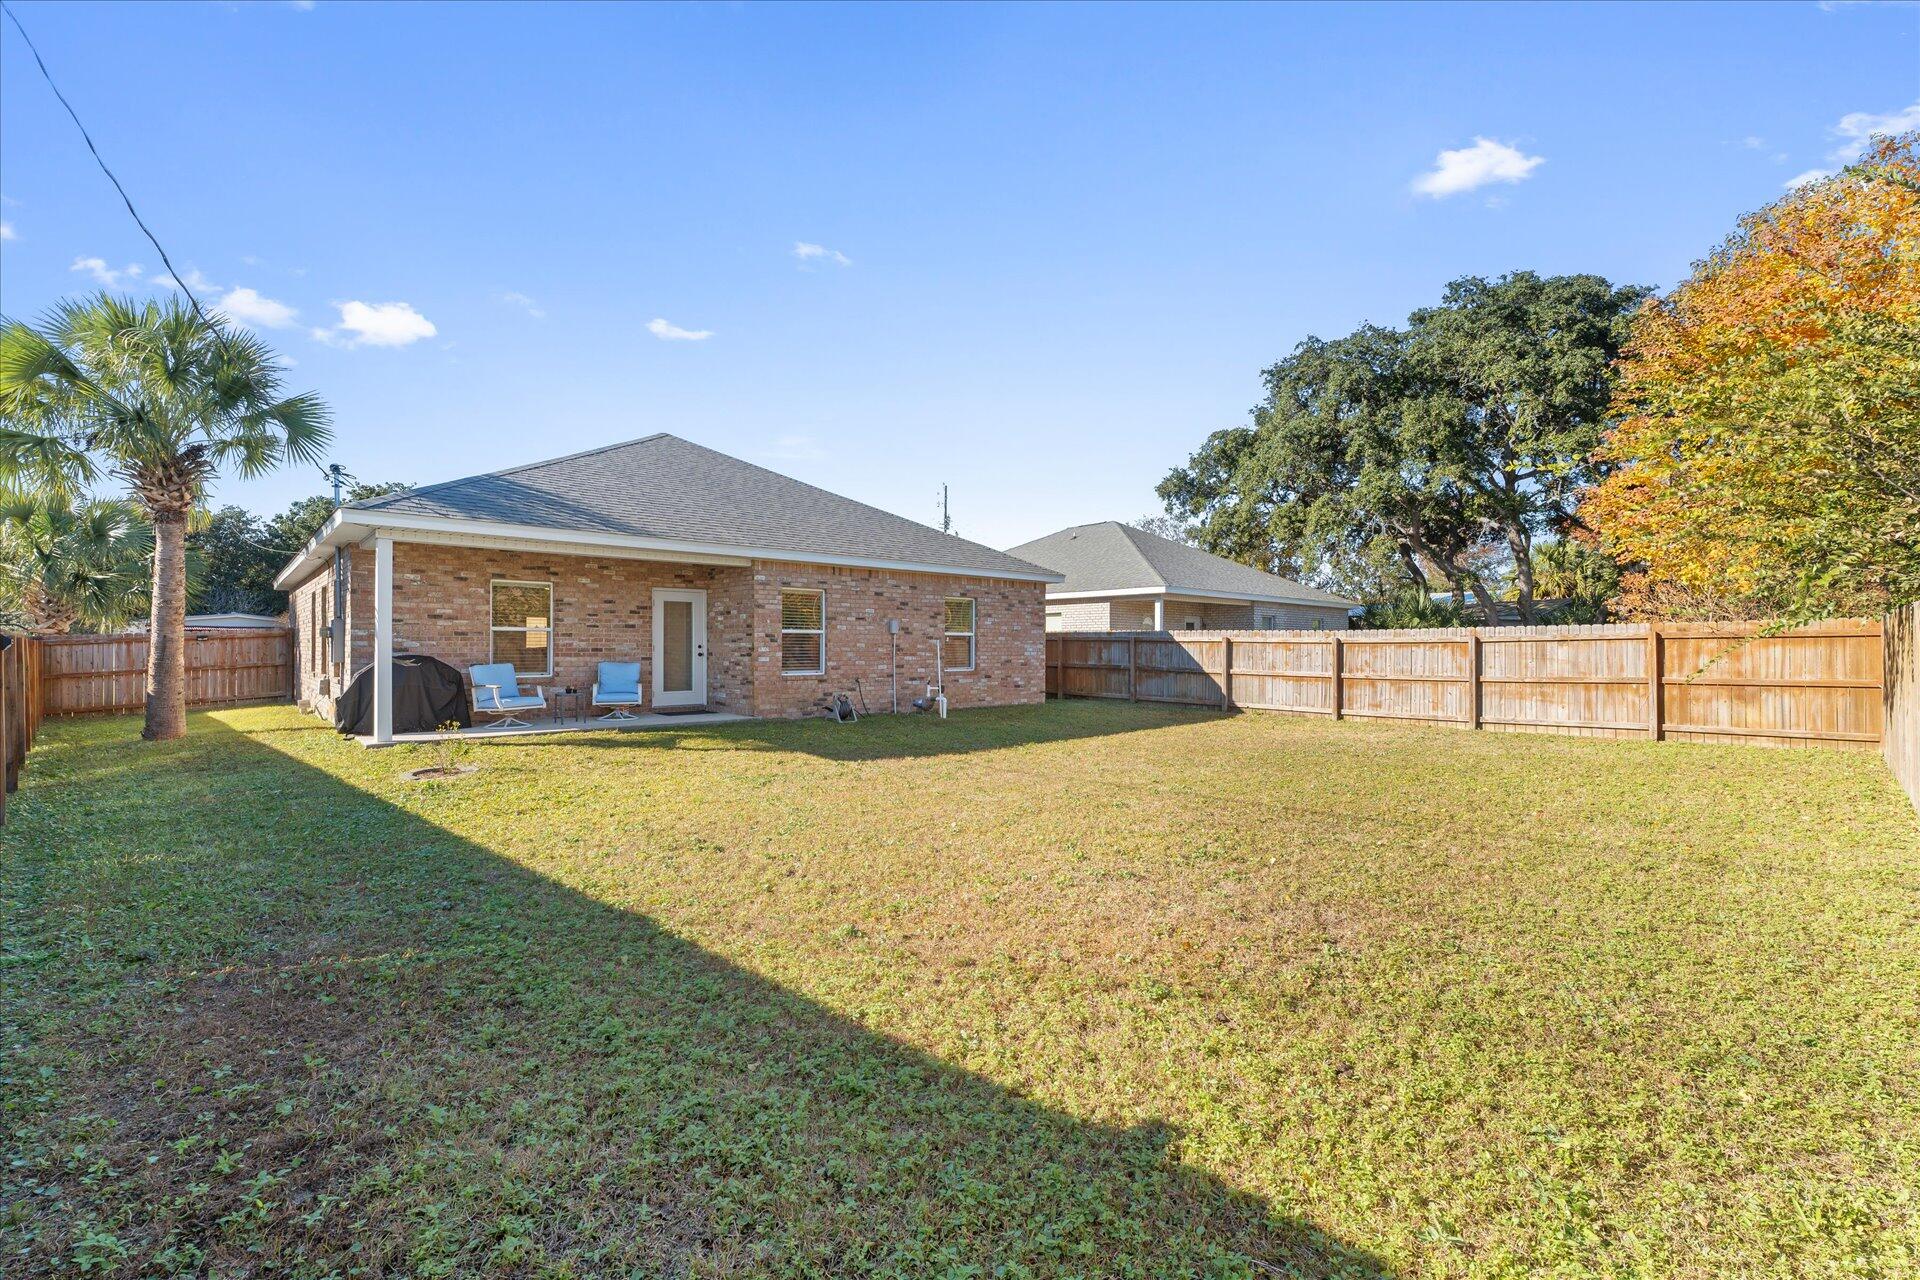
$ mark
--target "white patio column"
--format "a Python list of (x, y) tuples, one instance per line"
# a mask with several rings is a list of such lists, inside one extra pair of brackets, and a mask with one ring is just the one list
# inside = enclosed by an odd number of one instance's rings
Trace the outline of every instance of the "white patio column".
[(1158, 631), (1165, 631), (1165, 596), (1156, 596), (1153, 602), (1153, 630)]
[(374, 592), (374, 728), (373, 739), (376, 744), (390, 744), (393, 740), (393, 543), (391, 537), (375, 535)]

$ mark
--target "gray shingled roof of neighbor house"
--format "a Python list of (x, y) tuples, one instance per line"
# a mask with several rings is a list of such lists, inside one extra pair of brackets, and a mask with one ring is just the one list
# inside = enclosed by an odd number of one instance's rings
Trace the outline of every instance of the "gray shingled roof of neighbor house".
[(1354, 608), (1359, 603), (1129, 526), (1111, 521), (1072, 527), (1010, 549), (1008, 553), (1064, 574), (1064, 581), (1048, 586), (1049, 596), (1080, 593), (1161, 591), (1168, 594), (1242, 598)]
[(382, 512), (667, 540), (791, 556), (827, 555), (937, 566), (989, 576), (1009, 573), (1026, 577), (1047, 574), (1044, 568), (668, 434), (662, 433), (559, 458), (432, 485), (404, 493), (350, 504), (342, 513), (366, 523)]

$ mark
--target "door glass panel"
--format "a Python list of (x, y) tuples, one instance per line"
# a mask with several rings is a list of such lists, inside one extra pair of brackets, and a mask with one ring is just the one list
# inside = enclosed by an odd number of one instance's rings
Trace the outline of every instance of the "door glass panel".
[(661, 668), (662, 689), (667, 692), (688, 692), (692, 691), (693, 623), (693, 607), (691, 602), (683, 600), (667, 600), (662, 602), (663, 616)]

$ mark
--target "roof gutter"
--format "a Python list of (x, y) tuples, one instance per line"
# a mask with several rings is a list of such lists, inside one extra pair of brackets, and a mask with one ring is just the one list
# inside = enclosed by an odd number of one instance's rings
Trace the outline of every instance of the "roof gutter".
[(408, 542), (408, 534), (451, 536), (466, 538), (528, 541), (579, 549), (574, 554), (589, 554), (596, 550), (652, 553), (667, 560), (677, 555), (721, 558), (719, 563), (766, 560), (1045, 583), (1063, 582), (1064, 576), (1035, 566), (1028, 571), (996, 570), (859, 556), (704, 543), (630, 535), (593, 532), (346, 507), (336, 511), (301, 551), (275, 578), (274, 587), (280, 591), (312, 574), (326, 549), (361, 541), (369, 536), (384, 535)]

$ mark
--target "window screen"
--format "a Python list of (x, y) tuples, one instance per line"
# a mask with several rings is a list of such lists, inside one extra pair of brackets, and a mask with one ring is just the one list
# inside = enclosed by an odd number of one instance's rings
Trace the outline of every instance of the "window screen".
[(550, 584), (497, 581), (492, 584), (491, 609), (491, 662), (511, 662), (517, 675), (548, 676), (552, 675), (552, 588)]
[(784, 674), (824, 674), (824, 592), (816, 590), (782, 590), (781, 595), (781, 669)]
[(973, 669), (975, 662), (975, 632), (976, 616), (975, 601), (964, 598), (949, 598), (944, 601), (945, 611), (942, 662), (944, 669), (950, 671), (964, 671)]

